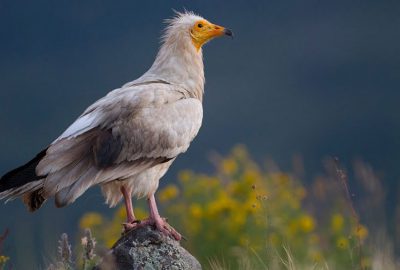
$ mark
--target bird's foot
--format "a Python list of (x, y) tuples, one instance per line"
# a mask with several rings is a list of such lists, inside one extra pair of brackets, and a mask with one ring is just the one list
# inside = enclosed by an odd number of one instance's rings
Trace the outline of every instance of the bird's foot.
[(139, 220), (135, 220), (131, 222), (126, 222), (122, 224), (124, 228), (124, 232), (126, 232), (136, 228), (138, 228), (139, 224), (141, 224), (141, 221)]
[(181, 233), (180, 235), (171, 225), (169, 225), (165, 218), (157, 217), (151, 218), (153, 217), (150, 217), (144, 220), (136, 220), (132, 222), (127, 222), (122, 224), (124, 227), (124, 231), (125, 233), (131, 230), (146, 226), (155, 226), (157, 230), (158, 230), (168, 236), (169, 236), (178, 241), (182, 239)]
[(174, 239), (178, 241), (180, 241), (182, 238), (181, 234), (176, 231), (171, 225), (169, 225), (165, 218), (159, 216), (157, 217), (150, 217), (140, 222), (140, 226), (150, 225), (155, 226), (157, 230)]

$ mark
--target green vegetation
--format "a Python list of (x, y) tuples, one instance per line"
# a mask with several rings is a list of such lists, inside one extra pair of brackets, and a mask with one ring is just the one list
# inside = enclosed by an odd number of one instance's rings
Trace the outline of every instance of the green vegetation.
[[(351, 198), (345, 173), (332, 159), (327, 164), (327, 175), (316, 177), (312, 184), (306, 188), (301, 179), (302, 172), (284, 173), (270, 165), (264, 168), (252, 160), (244, 147), (238, 146), (226, 157), (214, 157), (216, 168), (213, 174), (200, 174), (185, 170), (179, 174), (178, 184), (171, 184), (160, 190), (157, 195), (164, 216), (168, 217), (170, 223), (189, 240), (181, 242), (188, 250), (198, 258), (205, 268), (218, 269), (371, 269), (379, 269), (379, 262), (372, 261), (377, 257), (373, 254), (368, 241), (372, 234), (365, 225), (360, 223)], [(124, 207), (119, 207), (110, 221), (98, 213), (86, 213), (79, 222), (82, 229), (91, 228), (101, 244), (110, 247), (121, 235), (121, 225), (125, 219)], [(144, 218), (146, 214), (142, 207), (137, 207), (135, 213), (140, 218)]]

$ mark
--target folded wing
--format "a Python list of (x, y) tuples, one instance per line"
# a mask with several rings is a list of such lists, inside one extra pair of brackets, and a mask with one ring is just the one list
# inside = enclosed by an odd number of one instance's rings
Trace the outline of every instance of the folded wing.
[[(35, 196), (39, 195), (44, 198), (56, 195), (56, 204), (60, 207), (71, 203), (91, 186), (117, 180), (123, 180), (141, 172), (146, 169), (174, 158), (179, 154), (186, 151), (189, 145), (199, 130), (202, 119), (202, 103), (196, 99), (185, 97), (180, 91), (176, 91), (172, 85), (161, 83), (147, 84), (114, 90), (91, 106), (56, 140), (49, 146), (45, 154), (36, 165), (36, 179), (40, 179), (40, 185), (34, 184), (35, 188), (22, 193), (9, 190), (12, 198), (25, 194), (26, 201), (37, 201), (37, 198), (31, 198), (27, 195)], [(0, 196), (10, 199), (4, 191)], [(33, 210), (39, 207), (35, 206)]]

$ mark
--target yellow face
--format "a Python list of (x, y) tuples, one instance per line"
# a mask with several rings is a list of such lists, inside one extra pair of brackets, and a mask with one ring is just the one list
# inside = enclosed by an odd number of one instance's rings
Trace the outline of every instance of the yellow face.
[(199, 50), (203, 44), (216, 37), (218, 37), (223, 35), (227, 35), (232, 36), (232, 32), (230, 30), (218, 25), (213, 24), (209, 22), (206, 20), (198, 20), (192, 27), (190, 31), (192, 41), (197, 50)]

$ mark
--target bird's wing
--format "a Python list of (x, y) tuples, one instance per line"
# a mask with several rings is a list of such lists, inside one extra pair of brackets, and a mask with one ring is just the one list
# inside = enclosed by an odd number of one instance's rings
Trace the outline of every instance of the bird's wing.
[(201, 126), (202, 116), (202, 106), (199, 100), (185, 97), (182, 93), (172, 85), (160, 83), (152, 83), (129, 88), (115, 90), (91, 106), (55, 141), (49, 147), (44, 158), (40, 162), (36, 168), (38, 175), (47, 175), (44, 185), (45, 194), (57, 194), (56, 198), (59, 205), (64, 205), (73, 201), (92, 185), (129, 177), (157, 164), (171, 160), (181, 153), (186, 151)]

